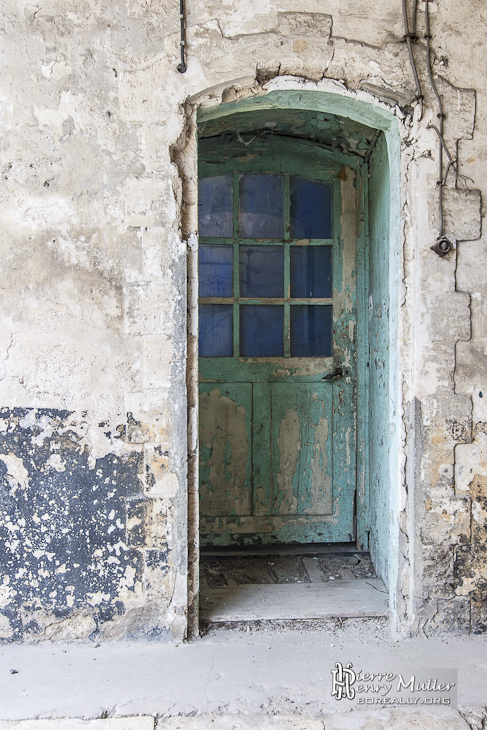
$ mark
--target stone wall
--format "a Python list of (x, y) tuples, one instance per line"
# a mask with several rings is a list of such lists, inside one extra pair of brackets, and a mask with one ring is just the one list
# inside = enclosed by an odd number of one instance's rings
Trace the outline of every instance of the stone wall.
[[(182, 638), (187, 630), (188, 606), (195, 607), (197, 579), (195, 474), (196, 458), (194, 272), (196, 224), (196, 108), (265, 94), (274, 89), (307, 89), (370, 102), (397, 116), (401, 135), (401, 244), (394, 253), (400, 266), (396, 281), (398, 341), (391, 342), (398, 396), (389, 409), (390, 428), (401, 435), (399, 462), (391, 474), (389, 569), (394, 625), (400, 633), (486, 630), (487, 392), (483, 361), (487, 315), (486, 240), (482, 238), (483, 194), (487, 184), (487, 73), (483, 56), (487, 14), (483, 0), (430, 2), (433, 69), (444, 104), (446, 142), (462, 173), (473, 180), (466, 191), (450, 169), (445, 192), (446, 232), (456, 245), (444, 259), (430, 251), (438, 233), (438, 138), (429, 125), (437, 122), (438, 107), (426, 75), (424, 39), (414, 45), (425, 100), (421, 116), (406, 45), (400, 3), (394, 0), (310, 0), (305, 8), (294, 0), (237, 0), (231, 3), (187, 3), (188, 72), (179, 74), (179, 3), (175, 0), (126, 0), (122, 2), (49, 0), (41, 5), (6, 0), (1, 28), (5, 62), (2, 77), (2, 269), (0, 342), (1, 468), (5, 480), (0, 499), (3, 545), (0, 585), (1, 637), (7, 639), (157, 636)], [(424, 3), (419, 2), (418, 28), (424, 36)]]

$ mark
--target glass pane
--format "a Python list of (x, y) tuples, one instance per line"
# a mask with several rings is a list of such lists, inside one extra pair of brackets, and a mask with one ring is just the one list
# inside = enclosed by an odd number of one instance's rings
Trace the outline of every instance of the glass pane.
[(239, 249), (240, 265), (240, 297), (284, 297), (284, 246), (261, 246), (241, 245)]
[(291, 257), (290, 288), (291, 298), (305, 297), (332, 298), (332, 246), (292, 246), (290, 250)]
[(283, 356), (283, 330), (284, 308), (280, 305), (240, 305), (240, 355), (250, 357)]
[(273, 174), (242, 174), (240, 178), (240, 200), (239, 204), (240, 236), (244, 238), (283, 238), (283, 180), (281, 175)]
[(232, 175), (221, 176), (203, 179), (199, 180), (199, 235), (209, 237), (231, 237), (233, 233), (233, 213), (232, 208), (233, 196)]
[(292, 176), (290, 183), (291, 208), (290, 212), (291, 228), (291, 238), (332, 238), (332, 190), (331, 186), (323, 183)]
[(199, 297), (231, 297), (233, 292), (233, 282), (232, 278), (233, 266), (233, 247), (230, 245), (200, 245), (199, 250)]
[(291, 305), (290, 355), (296, 357), (327, 357), (332, 356), (332, 305)]
[(199, 305), (199, 355), (202, 357), (231, 357), (233, 354), (233, 305)]

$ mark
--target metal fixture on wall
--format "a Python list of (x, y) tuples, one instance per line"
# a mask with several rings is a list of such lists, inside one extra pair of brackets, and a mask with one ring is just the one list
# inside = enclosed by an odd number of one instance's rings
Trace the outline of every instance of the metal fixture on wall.
[(184, 73), (187, 71), (187, 67), (185, 49), (185, 15), (184, 0), (180, 0), (180, 62), (177, 67), (178, 73)]
[(444, 235), (440, 235), (437, 239), (434, 245), (430, 247), (432, 251), (434, 251), (438, 256), (443, 257), (452, 249), (452, 244)]

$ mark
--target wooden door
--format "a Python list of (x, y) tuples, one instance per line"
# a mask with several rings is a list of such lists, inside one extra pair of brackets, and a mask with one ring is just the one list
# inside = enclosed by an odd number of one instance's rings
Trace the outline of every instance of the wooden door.
[(301, 166), (289, 158), (273, 167), (260, 156), (256, 165), (239, 165), (231, 158), (224, 169), (208, 165), (200, 180), (199, 308), (200, 380), (200, 531), (202, 544), (221, 545), (267, 543), (352, 541), (355, 537), (354, 518), (356, 443), (355, 384), (356, 380), (355, 223), (343, 224), (346, 217), (355, 214), (354, 172), (309, 162)]

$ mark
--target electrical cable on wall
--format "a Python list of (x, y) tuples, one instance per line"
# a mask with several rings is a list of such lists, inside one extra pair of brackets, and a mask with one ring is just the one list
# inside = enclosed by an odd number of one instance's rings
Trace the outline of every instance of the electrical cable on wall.
[(177, 67), (178, 73), (185, 73), (187, 70), (186, 56), (185, 49), (185, 15), (184, 0), (180, 0), (180, 62)]
[[(467, 180), (471, 179), (459, 173), (457, 161), (455, 161), (449, 151), (444, 138), (444, 121), (445, 117), (442, 99), (434, 79), (431, 64), (431, 40), (429, 6), (429, 0), (425, 1), (425, 31), (424, 38), (426, 42), (426, 66), (429, 83), (437, 101), (438, 109), (438, 126), (429, 123), (427, 129), (434, 129), (438, 137), (439, 142), (438, 153), (438, 166), (439, 170), (438, 179), (439, 209), (439, 233), (435, 245), (430, 248), (440, 256), (445, 256), (452, 247), (451, 243), (444, 234), (444, 209), (443, 192), (450, 169), (453, 169), (456, 179), (464, 188), (468, 188)], [(405, 35), (405, 40), (407, 45), (416, 88), (416, 98), (420, 103), (420, 111), (419, 120), (421, 121), (423, 114), (423, 97), (413, 51), (413, 42), (417, 42), (419, 38), (417, 34), (417, 6), (418, 0), (413, 0), (413, 9), (411, 31), (409, 25), (407, 0), (402, 0), (402, 5)], [(445, 175), (443, 171), (443, 151), (449, 160)]]
[(429, 0), (426, 0), (425, 7), (425, 25), (426, 55), (426, 63), (427, 71), (431, 87), (436, 97), (438, 104), (438, 113), (439, 125), (438, 129), (439, 139), (438, 159), (439, 173), (438, 183), (439, 191), (439, 238), (444, 237), (443, 193), (444, 182), (443, 175), (443, 153), (444, 139), (444, 116), (442, 100), (435, 83), (432, 72), (431, 65), (431, 39), (429, 19)]
[(416, 22), (417, 0), (414, 0), (413, 23), (413, 29), (411, 34), (409, 27), (407, 4), (407, 0), (402, 0), (403, 17), (405, 33), (405, 38), (408, 50), (416, 88), (416, 98), (420, 104), (420, 112), (419, 121), (421, 121), (423, 114), (423, 95), (414, 57), (412, 42), (417, 40), (416, 31)]
[(418, 0), (414, 0), (413, 5), (412, 27), (412, 34), (415, 40), (417, 38), (416, 30), (417, 26), (417, 14)]
[(453, 169), (456, 179), (460, 183), (464, 189), (468, 189), (467, 181), (473, 182), (472, 178), (459, 173), (457, 165), (450, 152), (440, 131), (436, 125), (429, 123), (427, 129), (433, 129), (437, 134), (444, 151), (449, 161), (446, 171), (443, 177), (443, 184), (445, 186), (450, 168)]

